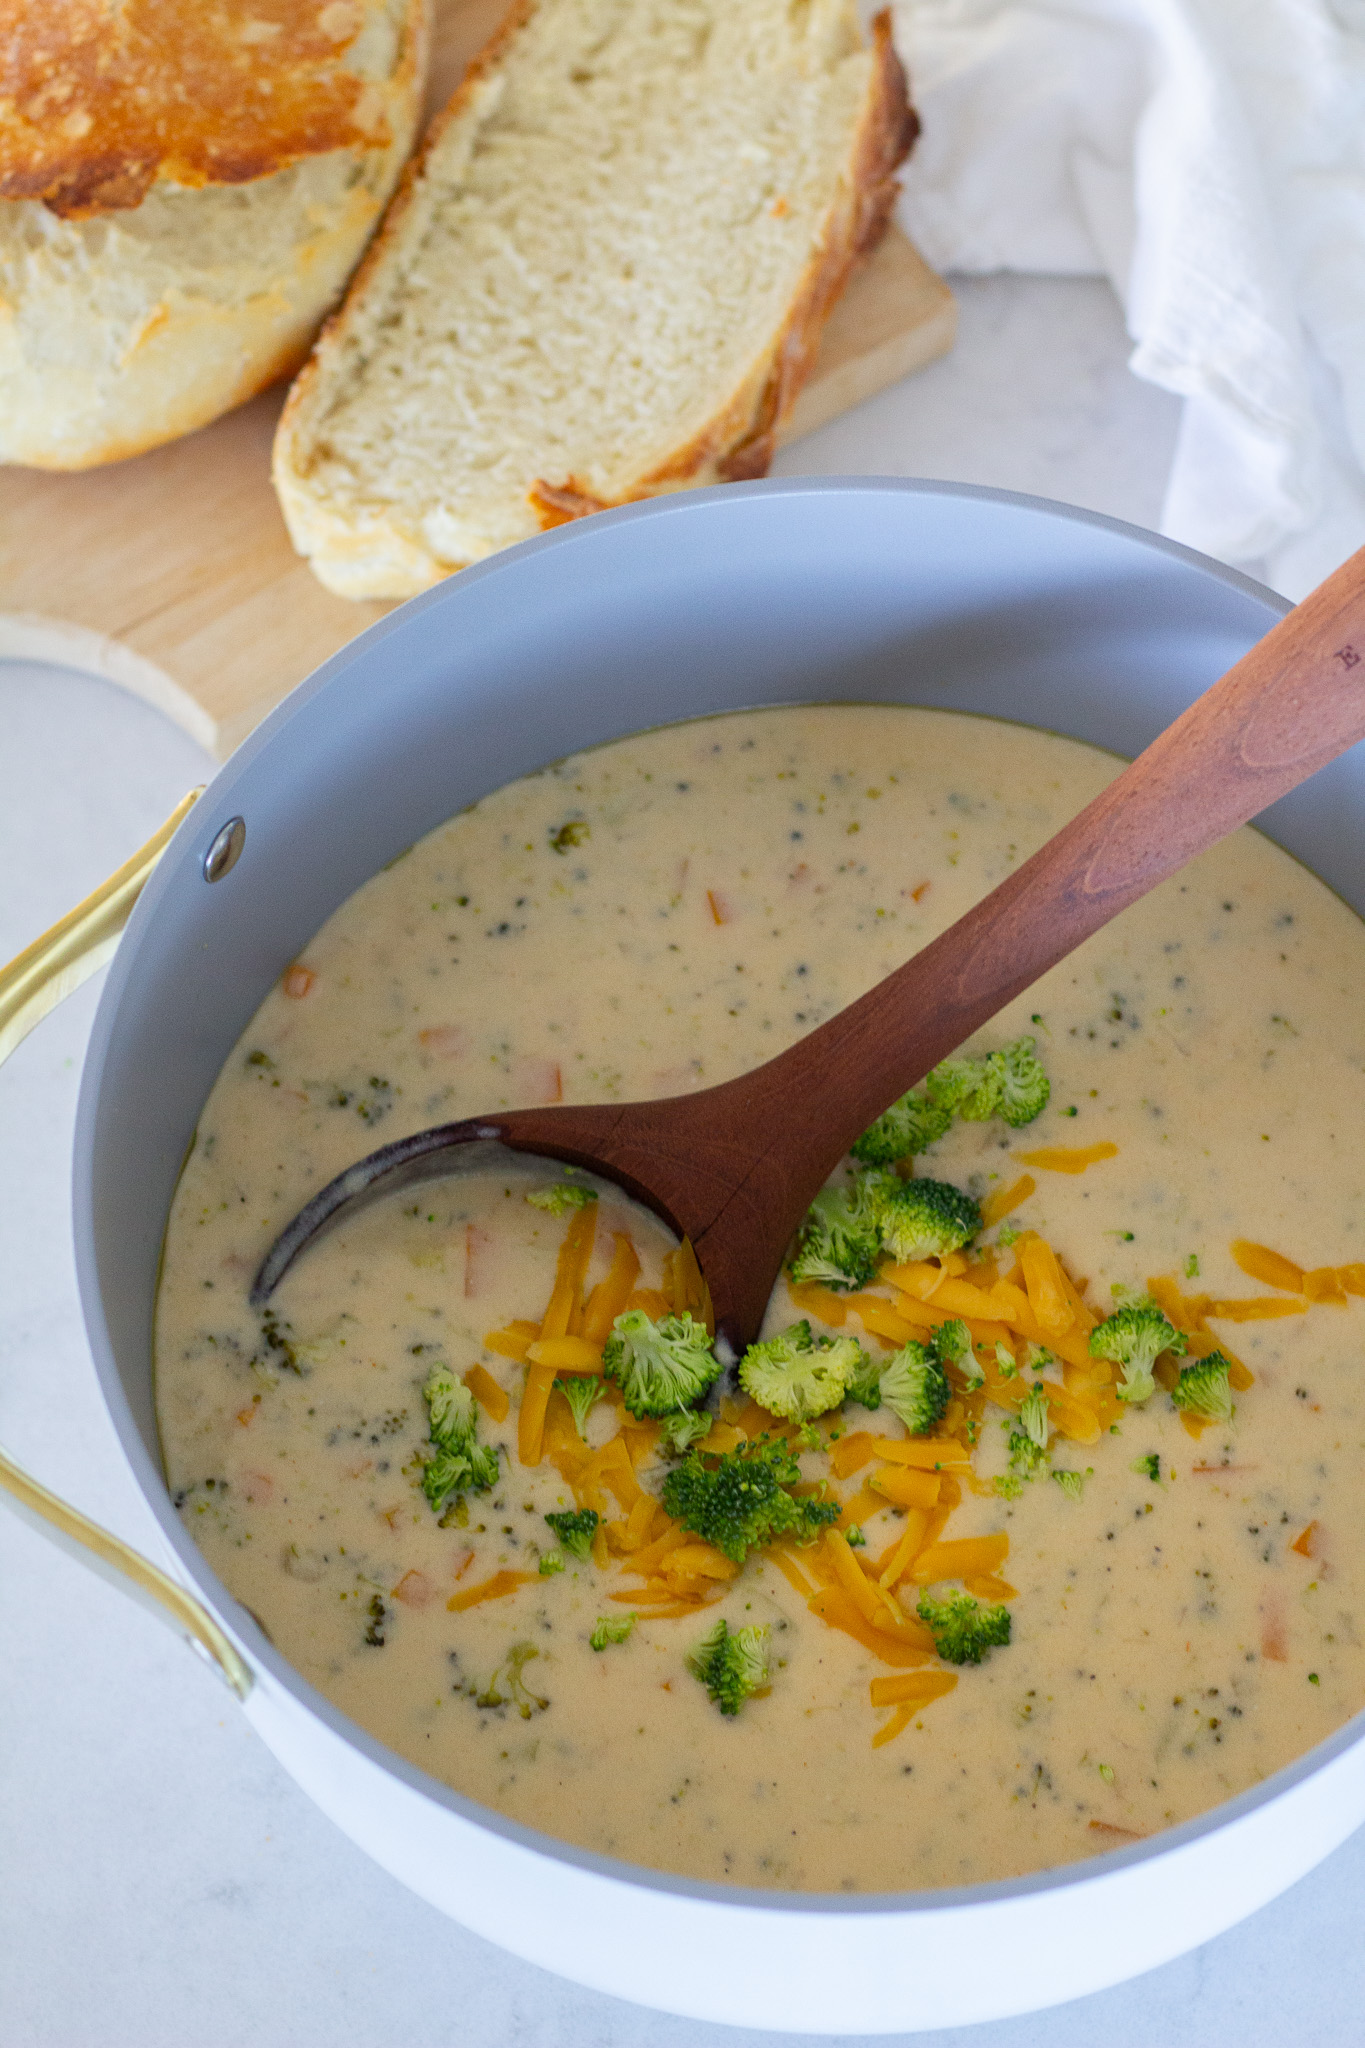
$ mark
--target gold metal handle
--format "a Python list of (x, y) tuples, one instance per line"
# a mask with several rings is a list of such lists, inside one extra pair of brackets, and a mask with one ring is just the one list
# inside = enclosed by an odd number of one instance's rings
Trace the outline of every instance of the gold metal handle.
[[(202, 786), (185, 797), (151, 839), (82, 903), (0, 971), (0, 1064), (7, 1058), (38, 1023), (110, 958), (136, 901), (175, 832), (202, 793)], [(206, 1607), (167, 1574), (34, 1481), (0, 1449), (0, 1500), (23, 1520), (167, 1622), (209, 1660), (238, 1698), (245, 1700), (253, 1684), (252, 1672)]]

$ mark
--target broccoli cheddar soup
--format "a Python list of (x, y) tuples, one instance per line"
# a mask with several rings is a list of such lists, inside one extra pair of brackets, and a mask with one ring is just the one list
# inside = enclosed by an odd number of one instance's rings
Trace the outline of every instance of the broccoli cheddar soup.
[(219, 1575), (301, 1673), (390, 1748), (484, 1805), (574, 1843), (689, 1877), (835, 1892), (948, 1886), (1051, 1867), (1147, 1836), (1257, 1784), (1365, 1706), (1365, 1556), (1355, 1534), (1365, 1429), (1360, 1357), (1365, 1324), (1365, 944), (1358, 919), (1322, 884), (1250, 829), (1203, 857), (1064, 961), (876, 1125), (817, 1202), (776, 1287), (760, 1345), (721, 1365), (691, 1255), (611, 1186), (497, 1154), (352, 1215), (303, 1255), (261, 1314), (247, 1304), (253, 1271), (282, 1225), (344, 1165), (400, 1135), (494, 1107), (674, 1094), (734, 1077), (822, 1023), (960, 916), (1113, 777), (1113, 759), (1058, 736), (937, 710), (824, 706), (731, 715), (620, 741), (509, 785), (433, 832), (343, 904), (264, 1000), (208, 1097), (168, 1224), (155, 1345), (160, 1426), (176, 1506)]

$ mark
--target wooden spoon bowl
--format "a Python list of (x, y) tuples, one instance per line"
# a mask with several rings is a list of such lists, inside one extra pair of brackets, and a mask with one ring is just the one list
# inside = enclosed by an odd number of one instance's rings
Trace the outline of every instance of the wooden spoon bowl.
[(1365, 555), (1363, 549), (1291, 612), (1050, 841), (960, 920), (847, 1009), (775, 1058), (731, 1082), (691, 1095), (624, 1104), (570, 1105), (502, 1112), (426, 1130), (373, 1152), (323, 1188), (277, 1237), (258, 1272), (250, 1299), (261, 1306), (314, 1236), (359, 1206), (412, 1181), (452, 1171), (471, 1145), (490, 1140), (599, 1174), (651, 1209), (694, 1248), (713, 1307), (717, 1333), (738, 1355), (755, 1337), (789, 1242), (814, 1197), (857, 1136), (886, 1108), (1006, 1004), (1132, 902), (1365, 736)]

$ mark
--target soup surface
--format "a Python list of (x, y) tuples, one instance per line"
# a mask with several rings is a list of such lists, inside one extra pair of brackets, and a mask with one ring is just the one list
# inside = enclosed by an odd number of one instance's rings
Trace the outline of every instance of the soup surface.
[[(1251, 1370), (1232, 1421), (1193, 1438), (1163, 1389), (1086, 1444), (1054, 1439), (1051, 1464), (1083, 1475), (1070, 1489), (1040, 1477), (1002, 1498), (1008, 1409), (986, 1403), (950, 1538), (1005, 1533), (1013, 1636), (888, 1740), (868, 1692), (888, 1664), (819, 1617), (771, 1552), (753, 1551), (737, 1576), (653, 1616), (616, 1547), (542, 1577), (547, 1513), (575, 1506), (562, 1469), (518, 1462), (518, 1406), (527, 1370), (484, 1338), (545, 1310), (566, 1222), (523, 1200), (550, 1175), (489, 1165), (376, 1203), (308, 1251), (260, 1318), (246, 1301), (254, 1268), (285, 1221), (340, 1168), (400, 1134), (497, 1106), (676, 1093), (729, 1078), (794, 1042), (924, 945), (1053, 832), (1117, 772), (1113, 759), (1069, 740), (957, 713), (836, 705), (747, 713), (649, 733), (576, 757), (497, 792), (438, 829), (343, 904), (259, 1008), (207, 1101), (169, 1222), (157, 1331), (157, 1394), (168, 1476), (182, 1515), (216, 1570), (302, 1674), (390, 1747), (483, 1804), (584, 1846), (692, 1877), (806, 1889), (872, 1891), (960, 1884), (1058, 1865), (1198, 1814), (1290, 1761), (1365, 1705), (1365, 1554), (1355, 1536), (1365, 1417), (1359, 1367), (1365, 1161), (1359, 1135), (1365, 1027), (1363, 927), (1332, 893), (1260, 836), (1245, 830), (1119, 918), (994, 1022), (980, 1048), (1033, 1032), (1053, 1088), (1035, 1124), (959, 1123), (914, 1166), (982, 1198), (1033, 1181), (983, 1241), (1036, 1230), (1105, 1316), (1112, 1288), (1174, 1275), (1200, 1321)], [(485, 1373), (481, 1440), (501, 1446), (498, 1484), (437, 1516), (420, 1490), (429, 1424), (422, 1389), (433, 1360)], [(718, 1617), (772, 1628), (771, 1686), (732, 1718), (718, 1714), (685, 1658)], [(670, 1244), (658, 1223), (603, 1188), (589, 1282), (606, 1274), (618, 1233), (634, 1240), (643, 1288), (659, 1288)], [(867, 1494), (863, 1470), (830, 1481), (830, 1498), (857, 1501), (870, 1557), (905, 1528), (905, 1509)], [(1294, 1260), (1276, 1291), (1238, 1270), (1233, 1240), (1269, 1245)], [(903, 1436), (895, 1418), (849, 1406), (818, 1428)], [(602, 1447), (630, 1422), (613, 1396), (587, 1414), (587, 1442)], [(628, 1428), (636, 1488), (656, 1493), (668, 1466)], [(774, 1330), (813, 1310), (781, 1280), (768, 1315)], [(641, 1614), (625, 1643), (589, 1647), (599, 1617)], [(802, 1453), (810, 1477), (830, 1474), (824, 1447)]]

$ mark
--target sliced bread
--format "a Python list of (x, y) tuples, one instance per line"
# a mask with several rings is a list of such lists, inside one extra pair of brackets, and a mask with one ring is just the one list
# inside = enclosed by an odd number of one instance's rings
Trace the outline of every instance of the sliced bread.
[(292, 538), (327, 588), (350, 597), (406, 597), (500, 548), (574, 516), (660, 492), (764, 473), (776, 430), (813, 360), (823, 319), (857, 261), (880, 237), (897, 191), (893, 175), (917, 131), (885, 14), (865, 47), (850, 0), (520, 0), (432, 129), (350, 291), (294, 386), (276, 436), (273, 475)]
[(137, 453), (206, 423), (303, 361), (322, 318), (340, 295), (393, 189), (417, 128), (426, 59), (426, 0), (224, 0), (212, 7), (175, 0), (121, 0), (118, 6), (63, 0), (16, 6), (0, 2), (7, 24), (0, 91), (0, 462), (77, 469)]

